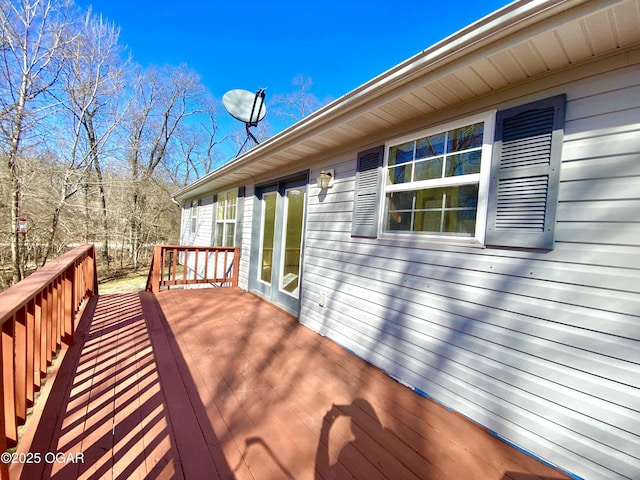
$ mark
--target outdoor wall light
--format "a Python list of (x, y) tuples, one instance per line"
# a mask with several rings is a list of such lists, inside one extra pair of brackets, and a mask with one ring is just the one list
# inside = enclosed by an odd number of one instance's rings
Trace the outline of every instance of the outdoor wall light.
[(335, 174), (334, 169), (329, 169), (325, 170), (322, 170), (317, 178), (317, 184), (320, 189), (326, 189), (332, 187), (334, 182)]

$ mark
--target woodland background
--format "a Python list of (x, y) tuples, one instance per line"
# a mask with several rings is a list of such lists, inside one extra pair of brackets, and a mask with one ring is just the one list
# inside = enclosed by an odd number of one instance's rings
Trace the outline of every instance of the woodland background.
[[(185, 65), (140, 66), (133, 61), (130, 53), (119, 42), (119, 29), (91, 11), (84, 11), (67, 0), (0, 0), (0, 266), (0, 290), (14, 283), (76, 244), (95, 243), (99, 253), (99, 277), (103, 279), (146, 268), (153, 244), (178, 242), (180, 209), (170, 198), (170, 193), (230, 160), (225, 151), (251, 148), (243, 128), (221, 137), (217, 117), (225, 114), (220, 103), (201, 83), (197, 73)], [(269, 113), (294, 122), (323, 105), (310, 91), (311, 79), (301, 76), (292, 80), (292, 92), (273, 95), (267, 102)], [(254, 133), (261, 142), (271, 134), (268, 122), (262, 122)], [(28, 234), (17, 232), (18, 218), (27, 219)]]

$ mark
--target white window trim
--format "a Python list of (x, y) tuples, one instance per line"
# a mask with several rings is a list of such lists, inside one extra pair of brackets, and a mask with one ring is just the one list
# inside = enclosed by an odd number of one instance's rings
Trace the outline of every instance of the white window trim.
[[(237, 219), (239, 214), (237, 189), (232, 189), (217, 193), (217, 201), (215, 206), (216, 210), (216, 218), (214, 228), (214, 239), (218, 239), (218, 225), (222, 223), (222, 242), (223, 244), (226, 237), (227, 229), (227, 224), (234, 224), (234, 236), (233, 245), (229, 245), (235, 248), (235, 234), (237, 226)], [(224, 198), (225, 203), (224, 207), (223, 218), (226, 214), (226, 209), (229, 207), (226, 204), (227, 195), (230, 193), (235, 193), (235, 217), (232, 219), (219, 218), (218, 213), (219, 213), (220, 199)]]
[(189, 230), (191, 234), (197, 234), (198, 226), (198, 199), (191, 202), (190, 214), (189, 219)]
[[(419, 240), (449, 243), (476, 244), (484, 245), (487, 220), (488, 201), (491, 164), (495, 131), (495, 121), (497, 109), (470, 116), (454, 121), (442, 124), (414, 133), (391, 139), (385, 143), (381, 200), (379, 206), (378, 237), (392, 239), (405, 238), (413, 240)], [(463, 177), (448, 177), (440, 179), (412, 182), (409, 189), (406, 184), (387, 185), (388, 165), (390, 147), (415, 140), (420, 138), (480, 122), (484, 123), (480, 173), (467, 175)], [(476, 218), (475, 236), (440, 235), (416, 232), (398, 231), (385, 231), (386, 207), (387, 193), (396, 191), (417, 190), (423, 188), (433, 188), (443, 186), (455, 186), (475, 183), (479, 184)]]

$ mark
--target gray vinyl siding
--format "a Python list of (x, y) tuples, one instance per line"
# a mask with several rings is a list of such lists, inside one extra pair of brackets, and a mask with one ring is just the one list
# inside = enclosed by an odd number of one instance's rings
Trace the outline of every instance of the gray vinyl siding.
[[(506, 108), (547, 96), (567, 93), (566, 116), (554, 248), (548, 251), (504, 248), (489, 248), (384, 235), (377, 239), (350, 237), (357, 152), (384, 142), (387, 138), (372, 139), (372, 143), (314, 165), (311, 179), (323, 168), (336, 168), (335, 185), (320, 202), (317, 188), (310, 188), (300, 321), (349, 349), (407, 385), (425, 393), (543, 459), (585, 479), (638, 479), (640, 460), (640, 66), (632, 65), (572, 81), (570, 72), (536, 83), (512, 89), (512, 97), (490, 108)], [(327, 295), (326, 309), (317, 305), (320, 294)]]
[[(180, 244), (188, 246), (205, 246), (211, 244), (211, 237), (213, 225), (212, 221), (214, 210), (214, 197), (212, 195), (194, 200), (198, 203), (198, 209), (195, 233), (191, 231), (191, 216), (192, 200), (186, 201), (182, 210), (181, 237)], [(190, 278), (194, 276), (194, 269), (196, 268), (196, 261), (195, 254), (192, 252), (187, 255), (186, 262), (184, 254), (179, 255), (179, 262), (187, 267), (187, 274)], [(204, 278), (205, 273), (204, 268), (205, 263), (204, 254), (200, 254), (198, 259), (197, 266), (198, 271), (195, 275), (200, 278)], [(213, 267), (209, 267), (209, 274), (213, 275)], [(202, 286), (193, 286), (189, 288), (202, 288)]]
[(242, 216), (242, 241), (240, 245), (239, 283), (239, 287), (244, 290), (248, 290), (249, 280), (249, 270), (252, 230), (252, 217), (254, 197), (254, 187), (247, 185), (244, 199), (243, 212), (238, 214)]
[(191, 220), (191, 200), (186, 201), (182, 211), (181, 237), (181, 245), (193, 245), (204, 246), (211, 245), (213, 222), (212, 222), (214, 211), (213, 194), (199, 199), (198, 214), (195, 234), (191, 232), (190, 224)]
[[(185, 245), (203, 246), (212, 245), (215, 212), (214, 195), (209, 195), (200, 199), (196, 233), (192, 235), (190, 228), (191, 210), (190, 212), (191, 200), (186, 202), (182, 210), (180, 244)], [(241, 250), (239, 273), (239, 287), (248, 290), (249, 257), (251, 236), (251, 218), (253, 202), (253, 186), (247, 186), (243, 203), (242, 212), (238, 212), (238, 220), (242, 214), (242, 240), (239, 246)], [(192, 254), (187, 261), (191, 270), (195, 262)], [(199, 259), (199, 266), (204, 269), (204, 259)], [(200, 271), (198, 275), (203, 275), (204, 271)]]
[(186, 245), (189, 238), (189, 210), (185, 204), (182, 208), (181, 211), (180, 234), (180, 245)]

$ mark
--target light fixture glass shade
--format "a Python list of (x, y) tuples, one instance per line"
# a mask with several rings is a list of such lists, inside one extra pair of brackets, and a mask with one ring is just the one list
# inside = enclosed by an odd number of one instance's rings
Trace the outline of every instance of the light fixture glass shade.
[(329, 171), (322, 170), (317, 178), (317, 184), (320, 189), (326, 189), (332, 186), (333, 174), (333, 170), (329, 170)]

